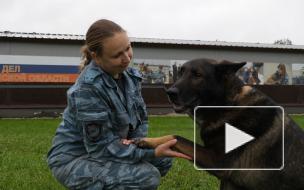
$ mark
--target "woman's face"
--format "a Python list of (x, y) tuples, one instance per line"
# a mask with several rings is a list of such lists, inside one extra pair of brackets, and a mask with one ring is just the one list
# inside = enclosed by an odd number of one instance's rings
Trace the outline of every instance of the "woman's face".
[(284, 75), (285, 74), (285, 70), (282, 66), (278, 68), (278, 71), (280, 75)]
[(127, 68), (132, 58), (133, 54), (131, 44), (127, 35), (126, 32), (117, 32), (119, 33), (115, 33), (113, 37), (108, 38), (103, 41), (103, 51), (101, 56), (97, 56), (95, 60), (97, 64), (101, 66), (103, 70), (110, 74), (115, 78)]

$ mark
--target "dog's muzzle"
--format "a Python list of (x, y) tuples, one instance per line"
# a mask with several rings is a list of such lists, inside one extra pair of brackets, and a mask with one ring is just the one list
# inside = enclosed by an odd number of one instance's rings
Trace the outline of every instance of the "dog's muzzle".
[(199, 97), (198, 99), (197, 96), (191, 96), (193, 97), (186, 100), (181, 99), (181, 93), (179, 89), (175, 87), (171, 87), (166, 91), (168, 96), (169, 96), (169, 100), (173, 105), (173, 109), (178, 113), (182, 113), (186, 111), (195, 107), (196, 106), (200, 105)]
[(169, 101), (173, 104), (173, 108), (177, 113), (181, 113), (185, 111), (185, 106), (180, 102), (179, 93), (179, 89), (175, 87), (172, 87), (170, 88), (166, 91), (169, 97)]
[(169, 88), (166, 92), (169, 97), (169, 99), (172, 103), (176, 104), (177, 103), (178, 95), (179, 91), (178, 88), (174, 87), (170, 87), (172, 88)]

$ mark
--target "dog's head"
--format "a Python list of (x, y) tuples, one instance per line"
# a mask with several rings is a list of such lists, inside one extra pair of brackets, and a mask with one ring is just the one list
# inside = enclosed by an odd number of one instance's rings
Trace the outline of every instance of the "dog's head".
[(240, 68), (246, 64), (246, 62), (239, 63), (235, 63), (227, 61), (219, 61), (208, 59), (196, 59), (184, 63), (178, 72), (178, 79), (167, 91), (169, 98), (173, 104), (175, 111), (179, 113), (183, 112), (192, 113), (194, 108), (199, 105), (204, 106), (227, 105), (228, 97), (235, 91), (240, 90), (243, 84), (238, 78), (235, 74)]

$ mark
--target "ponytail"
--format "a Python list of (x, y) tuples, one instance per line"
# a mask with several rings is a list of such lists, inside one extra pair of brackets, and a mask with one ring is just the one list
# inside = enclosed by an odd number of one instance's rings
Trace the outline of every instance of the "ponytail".
[(80, 72), (91, 62), (92, 58), (91, 53), (87, 45), (83, 45), (81, 48), (82, 60), (80, 64)]

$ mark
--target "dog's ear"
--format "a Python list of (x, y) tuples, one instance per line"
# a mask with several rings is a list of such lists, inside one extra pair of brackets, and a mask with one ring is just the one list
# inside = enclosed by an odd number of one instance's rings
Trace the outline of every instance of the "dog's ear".
[(218, 64), (216, 64), (216, 71), (217, 71), (222, 74), (226, 74), (235, 73), (242, 67), (247, 63), (245, 62), (232, 62), (225, 60), (221, 60), (223, 61), (218, 62)]

